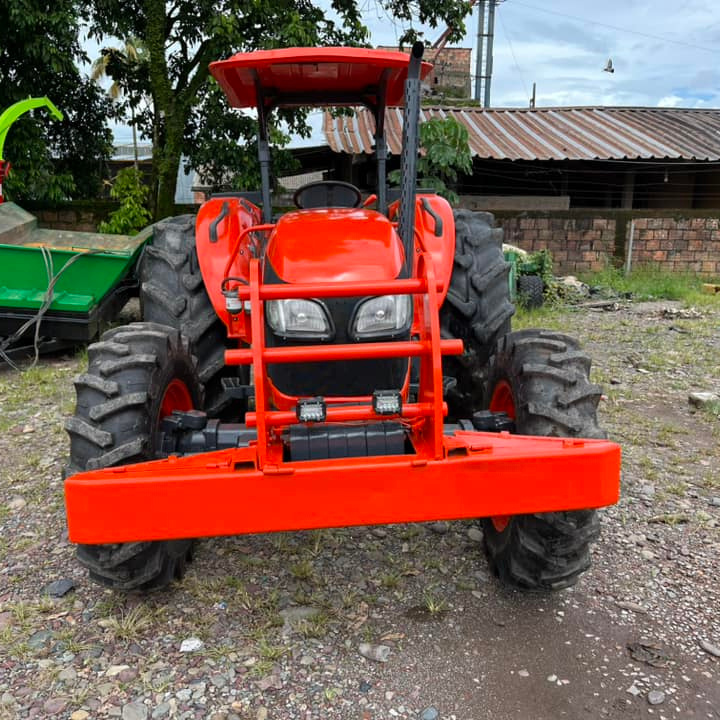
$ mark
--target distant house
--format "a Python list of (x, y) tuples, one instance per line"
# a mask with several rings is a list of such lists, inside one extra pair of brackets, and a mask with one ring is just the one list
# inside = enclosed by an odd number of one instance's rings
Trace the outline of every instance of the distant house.
[[(422, 107), (422, 119), (453, 117), (467, 128), (473, 159), (473, 175), (463, 178), (457, 190), (462, 194), (482, 197), (477, 205), (490, 209), (560, 209), (571, 207), (635, 209), (705, 209), (720, 208), (720, 110), (634, 107), (584, 107), (517, 109), (438, 107)], [(324, 117), (324, 131), (330, 149), (346, 159), (344, 178), (368, 188), (372, 187), (373, 120), (370, 113), (360, 109), (352, 116)], [(386, 117), (388, 146), (398, 164), (402, 132), (402, 108), (389, 108)]]
[[(429, 95), (452, 98), (471, 98), (471, 48), (444, 48), (440, 49), (426, 48), (423, 59), (433, 64), (433, 70), (423, 81), (427, 88)], [(398, 51), (398, 47), (382, 47), (378, 49)], [(409, 48), (402, 51), (409, 53)]]

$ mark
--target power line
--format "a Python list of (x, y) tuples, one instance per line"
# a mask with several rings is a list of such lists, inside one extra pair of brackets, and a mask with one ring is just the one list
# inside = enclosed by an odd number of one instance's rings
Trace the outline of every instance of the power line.
[(707, 47), (644, 32), (633, 30), (593, 20), (551, 10), (541, 7), (535, 6), (519, 0), (514, 0), (514, 4), (533, 10), (577, 21), (582, 23), (595, 25), (616, 31), (622, 32), (663, 42), (701, 50), (716, 54), (720, 53), (719, 49)]
[(516, 57), (511, 39), (500, 14), (498, 14), (498, 20), (504, 35), (508, 43), (514, 63), (520, 77), (526, 96), (530, 101), (530, 97), (524, 77)]

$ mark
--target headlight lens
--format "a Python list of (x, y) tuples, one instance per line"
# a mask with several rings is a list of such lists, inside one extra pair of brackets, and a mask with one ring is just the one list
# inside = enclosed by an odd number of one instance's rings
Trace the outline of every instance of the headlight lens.
[(372, 336), (392, 334), (405, 328), (409, 325), (411, 314), (411, 295), (387, 295), (368, 299), (360, 305), (355, 316), (353, 329), (355, 336)]
[(273, 331), (279, 335), (297, 336), (319, 338), (328, 338), (332, 333), (332, 328), (327, 314), (324, 307), (319, 302), (303, 299), (287, 299), (285, 300), (274, 300), (266, 302), (266, 318)]

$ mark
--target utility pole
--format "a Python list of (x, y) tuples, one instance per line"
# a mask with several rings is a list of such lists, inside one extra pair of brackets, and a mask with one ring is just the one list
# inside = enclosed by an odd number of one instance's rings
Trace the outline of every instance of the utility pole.
[(490, 99), (493, 62), (493, 52), (495, 9), (500, 0), (479, 0), (478, 7), (477, 52), (475, 74), (475, 100), (480, 101), (483, 107), (490, 108)]

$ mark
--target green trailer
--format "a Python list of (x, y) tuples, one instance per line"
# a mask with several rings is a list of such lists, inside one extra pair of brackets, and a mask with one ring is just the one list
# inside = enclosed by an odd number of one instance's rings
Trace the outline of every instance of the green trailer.
[(137, 294), (139, 280), (136, 270), (144, 245), (152, 237), (152, 226), (134, 236), (82, 232), (69, 232), (38, 228), (36, 218), (12, 202), (0, 203), (0, 349), (34, 338), (36, 322), (40, 323), (39, 337), (69, 344), (87, 343), (97, 337), (103, 323), (110, 322), (130, 297)]

